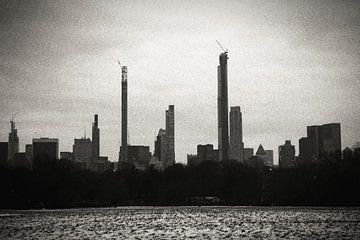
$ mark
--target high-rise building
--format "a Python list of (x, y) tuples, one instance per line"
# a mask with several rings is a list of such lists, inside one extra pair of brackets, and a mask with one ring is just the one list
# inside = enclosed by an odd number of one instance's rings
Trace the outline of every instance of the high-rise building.
[(127, 120), (128, 112), (127, 91), (127, 69), (126, 65), (121, 67), (122, 73), (122, 83), (121, 81), (122, 88), (121, 117), (121, 152), (119, 162), (126, 163), (128, 162), (128, 151), (127, 149), (128, 145), (127, 140), (128, 128), (128, 124)]
[(17, 130), (15, 127), (15, 123), (13, 119), (10, 121), (11, 125), (11, 132), (9, 133), (8, 144), (8, 155), (7, 153), (8, 161), (8, 166), (13, 167), (14, 165), (14, 158), (15, 154), (19, 152), (19, 139), (17, 135)]
[(162, 129), (160, 129), (157, 136), (155, 143), (155, 149), (154, 154), (162, 164), (164, 167), (165, 163), (167, 155), (168, 142), (167, 137), (166, 130)]
[(254, 149), (252, 148), (244, 148), (244, 162), (245, 162), (251, 158), (253, 155), (254, 157)]
[(299, 154), (298, 159), (299, 163), (303, 164), (307, 164), (312, 162), (314, 160), (313, 158), (313, 154), (312, 141), (311, 139), (307, 137), (304, 137), (299, 139)]
[(242, 114), (239, 106), (235, 106), (230, 108), (230, 144), (229, 157), (230, 159), (238, 161), (242, 163), (244, 162), (244, 146), (242, 132)]
[(273, 155), (273, 150), (265, 150), (266, 156), (265, 154), (266, 158), (264, 161), (264, 165), (269, 167), (273, 167), (274, 166)]
[(337, 154), (341, 153), (341, 130), (340, 123), (332, 123), (328, 124), (325, 124), (321, 126), (321, 131), (322, 145), (321, 152), (322, 154), (337, 153)]
[(25, 146), (25, 150), (26, 158), (30, 160), (31, 164), (32, 163), (33, 155), (33, 148), (32, 144), (26, 144)]
[(228, 116), (228, 83), (227, 68), (227, 64), (228, 56), (226, 51), (221, 53), (219, 57), (218, 76), (218, 143), (219, 159), (220, 161), (224, 160), (228, 160), (229, 145)]
[(264, 166), (271, 167), (273, 167), (273, 150), (264, 150), (262, 144), (260, 144), (257, 151), (255, 156), (261, 159), (262, 159)]
[(294, 167), (296, 162), (295, 153), (295, 146), (291, 144), (291, 142), (290, 140), (286, 140), (284, 145), (280, 145), (278, 149), (279, 161), (279, 167), (282, 168), (289, 168)]
[(32, 140), (33, 152), (33, 164), (35, 168), (45, 165), (50, 162), (53, 161), (57, 160), (59, 156), (59, 140), (54, 138), (38, 138)]
[(174, 113), (174, 105), (169, 105), (169, 109), (167, 110), (166, 111), (166, 127), (167, 145), (168, 143), (167, 149), (165, 166), (163, 167), (167, 167), (171, 165), (175, 164), (175, 141), (174, 136), (175, 132)]
[(94, 146), (93, 142), (88, 138), (82, 137), (84, 138), (78, 139), (74, 139), (73, 152), (73, 157), (75, 162), (80, 162), (84, 163), (83, 165), (88, 169), (92, 167), (92, 165), (95, 161), (93, 160), (94, 156), (94, 152), (92, 151), (92, 147)]
[(299, 139), (299, 161), (302, 163), (308, 163), (316, 161), (320, 159), (329, 155), (332, 155), (339, 158), (341, 155), (341, 130), (340, 123), (330, 123), (330, 124), (307, 126), (307, 137)]
[(91, 162), (93, 163), (97, 161), (98, 161), (100, 154), (100, 130), (98, 126), (98, 116), (96, 113), (94, 116), (94, 121), (92, 125), (92, 137), (91, 158)]
[(199, 162), (208, 161), (218, 161), (214, 159), (213, 158), (213, 145), (211, 144), (208, 144), (204, 145), (197, 145), (197, 157)]
[(19, 168), (24, 168), (31, 169), (31, 164), (30, 160), (27, 156), (25, 152), (19, 152), (14, 155), (14, 166), (12, 167)]
[(8, 160), (8, 142), (0, 142), (0, 166), (7, 166)]
[(169, 105), (169, 109), (167, 110), (166, 111), (166, 121), (165, 126), (166, 124), (166, 129), (160, 129), (155, 142), (155, 146), (154, 157), (157, 157), (160, 162), (162, 163), (162, 168), (166, 168), (174, 164), (175, 164), (175, 140), (174, 136), (175, 131), (174, 114), (174, 105)]
[(74, 153), (72, 152), (60, 152), (60, 159), (62, 159), (70, 161), (74, 161)]
[(137, 169), (146, 170), (144, 169), (148, 168), (151, 156), (150, 149), (150, 147), (148, 146), (136, 145), (138, 146), (132, 145), (128, 145), (128, 154), (129, 162), (131, 162), (135, 167)]

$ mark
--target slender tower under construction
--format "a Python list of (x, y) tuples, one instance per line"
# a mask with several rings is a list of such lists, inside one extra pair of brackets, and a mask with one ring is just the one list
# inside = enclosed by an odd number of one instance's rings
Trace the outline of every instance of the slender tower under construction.
[(98, 161), (99, 160), (100, 152), (100, 130), (98, 126), (98, 114), (95, 114), (94, 117), (94, 121), (92, 125), (92, 142), (91, 153), (92, 151), (91, 158), (91, 166), (89, 167), (94, 167), (94, 163)]
[(123, 164), (128, 162), (128, 145), (127, 141), (128, 129), (128, 123), (127, 119), (128, 115), (127, 96), (127, 66), (121, 66), (122, 78), (121, 84), (122, 88), (122, 94), (121, 101), (122, 99), (121, 108), (121, 151), (120, 160)]
[(228, 116), (228, 87), (227, 64), (227, 60), (228, 58), (227, 51), (222, 52), (219, 57), (218, 76), (218, 141), (219, 161), (228, 160), (229, 145)]

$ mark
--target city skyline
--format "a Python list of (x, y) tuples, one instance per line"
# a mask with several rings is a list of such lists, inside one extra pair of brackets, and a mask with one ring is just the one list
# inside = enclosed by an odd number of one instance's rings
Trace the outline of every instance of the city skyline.
[[(265, 3), (257, 10), (252, 2), (230, 2), (222, 5), (218, 2), (213, 2), (207, 7), (188, 2), (178, 5), (182, 17), (170, 17), (177, 9), (169, 3), (140, 6), (139, 2), (117, 5), (114, 1), (103, 4), (100, 11), (93, 10), (98, 7), (95, 2), (90, 2), (85, 6), (75, 3), (51, 3), (19, 7), (16, 3), (7, 3), (4, 9), (11, 14), (1, 12), (1, 35), (4, 41), (1, 51), (1, 108), (0, 141), (7, 141), (10, 116), (18, 110), (16, 121), (21, 153), (32, 138), (47, 137), (60, 138), (60, 151), (71, 151), (74, 138), (80, 138), (85, 130), (90, 133), (93, 114), (99, 114), (101, 121), (101, 155), (107, 155), (111, 161), (117, 161), (120, 139), (120, 86), (121, 76), (117, 63), (118, 59), (129, 67), (129, 143), (148, 145), (153, 153), (153, 143), (157, 131), (163, 124), (163, 111), (170, 103), (176, 106), (175, 123), (176, 161), (186, 163), (186, 153), (195, 153), (197, 144), (217, 144), (217, 75), (216, 70), (218, 56), (221, 51), (214, 40), (218, 39), (229, 51), (228, 83), (229, 87), (229, 106), (241, 106), (242, 113), (244, 145), (255, 149), (261, 144), (267, 149), (274, 149), (274, 158), (277, 163), (277, 148), (288, 138), (295, 145), (298, 156), (298, 139), (306, 135), (306, 126), (340, 121), (342, 128), (342, 147), (352, 146), (360, 134), (360, 127), (356, 123), (360, 116), (355, 100), (359, 93), (359, 28), (358, 15), (359, 4), (355, 2), (331, 2), (326, 6), (316, 3), (286, 3), (285, 10), (275, 12), (280, 15), (276, 20), (272, 19), (273, 11), (281, 3), (275, 2)], [(121, 13), (125, 14), (126, 9), (137, 9), (124, 17), (114, 13), (124, 7)], [(218, 16), (219, 23), (209, 18), (207, 14)], [(185, 18), (189, 15), (196, 16), (192, 23)], [(99, 16), (109, 16), (103, 20), (96, 20)], [(166, 14), (168, 23), (160, 19)], [(269, 31), (273, 31), (271, 37), (265, 37)], [(245, 8), (243, 15), (235, 15)], [(140, 15), (145, 17), (131, 21)], [(43, 29), (44, 25), (54, 26), (49, 28)], [(289, 21), (292, 27), (285, 27)], [(61, 27), (62, 20), (66, 26)]]

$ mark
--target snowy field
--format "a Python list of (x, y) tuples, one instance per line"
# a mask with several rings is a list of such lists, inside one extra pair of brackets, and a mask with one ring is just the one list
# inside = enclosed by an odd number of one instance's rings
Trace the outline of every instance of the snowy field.
[(12, 211), (0, 211), (0, 239), (260, 239), (360, 239), (360, 208), (294, 208), (272, 207), (130, 207), (125, 208), (74, 209), (66, 210)]

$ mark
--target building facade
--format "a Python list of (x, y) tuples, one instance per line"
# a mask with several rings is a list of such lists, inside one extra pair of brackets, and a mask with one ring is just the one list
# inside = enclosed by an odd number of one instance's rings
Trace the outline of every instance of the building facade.
[(254, 149), (252, 148), (244, 148), (244, 162), (245, 162), (251, 158), (253, 155), (254, 157)]
[(7, 166), (8, 164), (8, 142), (0, 142), (0, 166)]
[(273, 150), (265, 150), (262, 145), (263, 144), (260, 144), (257, 151), (255, 156), (257, 157), (263, 161), (263, 165), (267, 167), (273, 167)]
[(168, 146), (167, 147), (165, 167), (171, 166), (171, 165), (175, 164), (175, 118), (174, 120), (175, 114), (174, 109), (174, 105), (169, 105), (168, 111), (167, 109), (166, 112), (166, 130), (167, 142)]
[(229, 158), (233, 160), (235, 160), (242, 163), (244, 162), (244, 147), (242, 131), (242, 115), (241, 110), (239, 106), (235, 106), (230, 108), (230, 143)]
[(128, 116), (128, 109), (127, 88), (127, 75), (128, 69), (127, 71), (127, 66), (123, 66), (121, 67), (122, 75), (121, 86), (122, 86), (121, 107), (121, 148), (120, 152), (121, 152), (119, 160), (119, 166), (121, 166), (121, 163), (128, 163), (128, 149), (127, 151), (128, 144), (127, 140), (128, 130), (128, 120), (127, 122)]
[(93, 161), (92, 158), (94, 157), (94, 153), (92, 150), (93, 145), (92, 141), (88, 138), (83, 138), (79, 139), (74, 139), (73, 150), (73, 158), (75, 162), (80, 162), (84, 163), (84, 166), (89, 169), (90, 168)]
[(45, 165), (50, 162), (53, 161), (57, 160), (59, 156), (59, 140), (55, 138), (37, 138), (32, 140), (33, 152), (33, 163), (35, 168), (40, 166)]
[(100, 154), (100, 130), (98, 126), (98, 114), (95, 114), (94, 117), (94, 121), (92, 124), (92, 137), (91, 146), (92, 144), (90, 151), (91, 149), (91, 159), (90, 159), (92, 163), (96, 162), (99, 158)]
[(19, 139), (17, 135), (17, 130), (15, 127), (15, 123), (12, 119), (10, 122), (11, 126), (11, 132), (9, 133), (8, 142), (8, 155), (7, 153), (8, 161), (8, 166), (13, 167), (14, 167), (14, 160), (15, 154), (19, 152)]
[(228, 160), (229, 156), (229, 141), (228, 118), (228, 75), (227, 64), (228, 56), (227, 52), (222, 52), (219, 57), (218, 76), (218, 135), (218, 141), (219, 161)]
[(307, 137), (299, 139), (299, 159), (300, 163), (309, 163), (316, 162), (323, 158), (329, 157), (337, 159), (341, 157), (341, 130), (340, 123), (332, 123), (328, 124), (320, 125), (307, 126)]
[(279, 163), (279, 168), (290, 168), (295, 166), (296, 164), (295, 151), (295, 147), (296, 146), (292, 145), (290, 140), (286, 140), (284, 145), (280, 145), (278, 149)]

